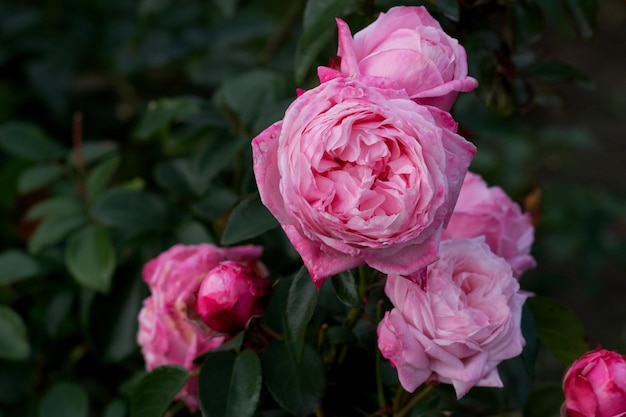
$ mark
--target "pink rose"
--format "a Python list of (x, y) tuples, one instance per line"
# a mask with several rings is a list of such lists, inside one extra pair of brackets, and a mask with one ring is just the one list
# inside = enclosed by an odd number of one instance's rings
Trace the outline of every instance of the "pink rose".
[(564, 407), (567, 417), (611, 417), (626, 416), (626, 356), (615, 352), (598, 348), (587, 353), (577, 360), (569, 369), (565, 375), (563, 383), (563, 388), (565, 396), (565, 402)]
[[(376, 21), (357, 33), (352, 39), (349, 27), (342, 20), (337, 19), (339, 43), (338, 54), (341, 58), (340, 73), (345, 76), (368, 77), (370, 82), (378, 86), (393, 86), (405, 89), (408, 95), (418, 103), (435, 106), (447, 111), (451, 108), (459, 92), (468, 92), (477, 87), (477, 80), (467, 76), (467, 60), (465, 50), (456, 40), (445, 33), (438, 22), (432, 18), (424, 7), (393, 7), (386, 13), (381, 13)], [(323, 82), (338, 75), (334, 70), (322, 67), (319, 72), (320, 78)]]
[(232, 261), (224, 261), (211, 270), (206, 276), (201, 285), (197, 297), (196, 308), (204, 323), (210, 328), (223, 333), (235, 333), (245, 328), (247, 324), (252, 317), (260, 316), (264, 313), (271, 284), (269, 280), (262, 278), (252, 265), (245, 265)]
[[(151, 294), (143, 303), (143, 307), (139, 314), (139, 328), (137, 339), (146, 363), (146, 369), (150, 370), (163, 365), (178, 365), (193, 371), (200, 367), (193, 362), (195, 358), (221, 345), (225, 341), (223, 337), (205, 326), (200, 320), (194, 307), (198, 290), (207, 273), (224, 261), (230, 260), (256, 266), (261, 270), (265, 268), (259, 261), (263, 248), (256, 246), (244, 246), (229, 248), (220, 248), (207, 244), (193, 246), (176, 245), (148, 262), (143, 269), (143, 278), (150, 288)], [(191, 411), (198, 410), (197, 376), (192, 376), (176, 398), (183, 400)]]
[(534, 237), (534, 228), (529, 214), (522, 212), (518, 204), (514, 203), (500, 187), (489, 187), (479, 175), (468, 172), (466, 176), (458, 199), (451, 218), (442, 235), (442, 239), (460, 239), (484, 236), (488, 245), (494, 253), (506, 259), (512, 267), (514, 276), (519, 277), (527, 270), (535, 267), (536, 263), (530, 252)]
[(524, 342), (521, 330), (521, 310), (527, 295), (519, 292), (519, 285), (506, 261), (491, 252), (482, 238), (477, 239), (449, 240), (441, 243), (439, 260), (429, 266), (427, 270), (427, 285), (423, 287), (398, 275), (389, 275), (385, 288), (385, 292), (395, 307), (385, 315), (378, 327), (378, 345), (381, 352), (397, 369), (401, 385), (410, 393), (424, 382), (432, 381), (452, 384), (459, 398), (466, 394), (472, 386), (502, 387), (502, 383), (497, 371), (497, 365), (502, 361), (521, 354)]
[(449, 114), (438, 109), (419, 105), (410, 100), (403, 90), (389, 90), (372, 87), (358, 80), (340, 77), (322, 84), (298, 97), (287, 110), (283, 121), (270, 126), (253, 140), (254, 170), (262, 201), (277, 219), (303, 260), (317, 286), (321, 286), (322, 279), (365, 263), (385, 273), (409, 274), (422, 268), (436, 259), (441, 230), (450, 215), (463, 179), (476, 148), (456, 133), (456, 124)]

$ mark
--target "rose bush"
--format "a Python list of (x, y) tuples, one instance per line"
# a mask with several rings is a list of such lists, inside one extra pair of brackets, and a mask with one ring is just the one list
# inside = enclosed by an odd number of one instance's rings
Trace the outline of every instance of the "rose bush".
[(456, 133), (456, 124), (449, 114), (435, 108), (417, 105), (403, 90), (382, 89), (370, 86), (359, 80), (341, 77), (324, 83), (300, 96), (289, 106), (282, 121), (270, 126), (253, 140), (254, 170), (262, 201), (278, 220), (294, 246), (298, 250), (316, 285), (320, 286), (324, 278), (365, 263), (385, 273), (411, 274), (435, 260), (442, 227), (451, 214), (466, 171), (476, 148)]
[(626, 356), (612, 351), (598, 348), (587, 353), (581, 357), (569, 368), (564, 377), (563, 386), (565, 397), (565, 402), (563, 406), (563, 417), (614, 417), (626, 415)]
[[(343, 76), (368, 78), (368, 82), (374, 85), (399, 88), (404, 89), (410, 97), (419, 103), (435, 106), (447, 111), (451, 108), (459, 92), (468, 92), (477, 87), (477, 80), (467, 76), (467, 61), (465, 49), (456, 40), (445, 33), (438, 22), (433, 18), (424, 7), (400, 7), (392, 7), (387, 13), (381, 13), (376, 21), (357, 33), (352, 37), (348, 25), (343, 21), (337, 18), (339, 44), (337, 53), (341, 59), (339, 71)], [(322, 81), (326, 81), (339, 75), (336, 70), (322, 67), (319, 72)]]
[(513, 270), (514, 276), (520, 277), (523, 272), (534, 267), (536, 263), (530, 252), (534, 237), (534, 229), (530, 215), (522, 212), (518, 204), (512, 201), (500, 187), (488, 187), (486, 183), (479, 175), (469, 172), (465, 178), (455, 207), (450, 220), (442, 235), (442, 239), (460, 239), (484, 236), (487, 243), (494, 253), (506, 259)]
[(270, 281), (261, 277), (267, 275), (265, 268), (259, 270), (258, 265), (243, 264), (232, 261), (224, 261), (209, 271), (203, 281), (198, 292), (196, 304), (197, 311), (204, 323), (210, 328), (219, 332), (232, 334), (245, 328), (251, 318), (261, 316), (265, 309), (271, 286)]
[(443, 241), (440, 247), (440, 258), (427, 268), (427, 285), (422, 287), (398, 275), (389, 275), (384, 290), (394, 307), (378, 325), (378, 345), (382, 353), (397, 369), (400, 382), (406, 390), (412, 392), (424, 382), (432, 381), (452, 384), (459, 398), (466, 394), (472, 386), (503, 386), (496, 367), (500, 362), (520, 354), (525, 343), (520, 328), (522, 306), (528, 295), (519, 291), (519, 285), (506, 261), (492, 253), (482, 238)]
[[(221, 249), (208, 243), (194, 246), (176, 245), (148, 262), (143, 269), (143, 277), (152, 294), (144, 300), (143, 307), (139, 314), (139, 328), (137, 339), (144, 357), (147, 371), (163, 365), (179, 365), (190, 370), (198, 369), (200, 365), (193, 362), (196, 357), (221, 345), (226, 338), (203, 324), (194, 308), (198, 291), (205, 277), (223, 261), (232, 261), (254, 266), (262, 270), (266, 269), (259, 261), (262, 251), (261, 247), (251, 245)], [(183, 400), (191, 411), (198, 410), (197, 377), (192, 376), (176, 398)]]

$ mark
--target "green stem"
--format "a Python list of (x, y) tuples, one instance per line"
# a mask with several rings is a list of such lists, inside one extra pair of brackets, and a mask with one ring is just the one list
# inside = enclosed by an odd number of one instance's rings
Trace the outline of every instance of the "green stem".
[[(384, 390), (383, 382), (382, 377), (382, 355), (379, 349), (375, 349), (376, 351), (375, 359), (377, 391), (379, 407), (384, 410), (387, 406)], [(377, 319), (378, 323), (381, 320), (383, 312), (383, 304), (382, 300), (377, 303)], [(387, 417), (387, 414), (383, 414), (383, 417)]]
[(414, 395), (410, 400), (402, 409), (395, 413), (393, 417), (405, 417), (413, 408), (416, 405), (430, 393), (434, 389), (434, 385), (429, 384), (424, 386), (421, 390)]

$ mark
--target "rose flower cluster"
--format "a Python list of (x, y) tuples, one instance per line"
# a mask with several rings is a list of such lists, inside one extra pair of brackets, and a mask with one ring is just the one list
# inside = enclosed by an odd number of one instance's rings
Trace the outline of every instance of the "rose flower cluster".
[[(477, 148), (457, 133), (457, 124), (449, 112), (459, 93), (473, 90), (478, 83), (468, 75), (465, 49), (445, 32), (423, 7), (394, 7), (352, 37), (347, 24), (338, 18), (338, 57), (331, 66), (318, 68), (319, 86), (299, 93), (282, 118), (252, 140), (254, 172), (262, 202), (278, 220), (319, 289), (326, 278), (365, 264), (386, 276), (385, 292), (393, 305), (378, 325), (378, 348), (397, 370), (402, 387), (411, 392), (425, 382), (450, 383), (460, 398), (473, 386), (502, 386), (496, 365), (521, 353), (524, 343), (520, 328), (522, 304), (529, 295), (519, 290), (518, 278), (536, 263), (530, 254), (534, 233), (531, 218), (498, 187), (489, 187), (480, 176), (467, 172)], [(178, 364), (194, 370), (193, 358), (222, 344), (225, 336), (246, 327), (251, 317), (263, 314), (263, 301), (270, 289), (265, 266), (260, 262), (261, 248), (254, 246), (226, 248), (203, 245), (195, 247), (176, 246), (148, 263), (143, 275), (152, 292), (141, 313), (139, 339), (148, 369), (164, 364)], [(179, 395), (192, 410), (198, 408), (193, 378)]]
[(470, 91), (478, 85), (468, 74), (465, 49), (445, 33), (424, 7), (394, 7), (352, 37), (346, 23), (338, 19), (340, 65), (318, 69), (321, 85), (301, 94), (288, 108), (282, 121), (273, 124), (253, 140), (254, 168), (261, 199), (278, 220), (319, 288), (325, 278), (364, 264), (388, 276), (384, 290), (394, 306), (378, 325), (378, 345), (383, 355), (396, 367), (402, 387), (411, 392), (426, 381), (451, 383), (460, 398), (473, 386), (502, 386), (496, 365), (521, 353), (524, 343), (520, 327), (522, 306), (528, 295), (520, 291), (517, 277), (535, 264), (529, 253), (534, 233), (530, 218), (498, 188), (489, 188), (479, 176), (467, 172), (476, 148), (457, 133), (457, 124), (448, 112), (460, 92)]

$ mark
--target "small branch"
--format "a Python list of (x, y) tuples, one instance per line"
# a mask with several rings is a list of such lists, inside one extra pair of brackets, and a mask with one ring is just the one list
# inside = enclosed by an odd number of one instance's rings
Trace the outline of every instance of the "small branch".
[(79, 172), (83, 173), (85, 168), (85, 162), (83, 150), (83, 136), (82, 121), (83, 117), (81, 112), (76, 112), (73, 114), (72, 127), (73, 151), (74, 161), (76, 165)]

